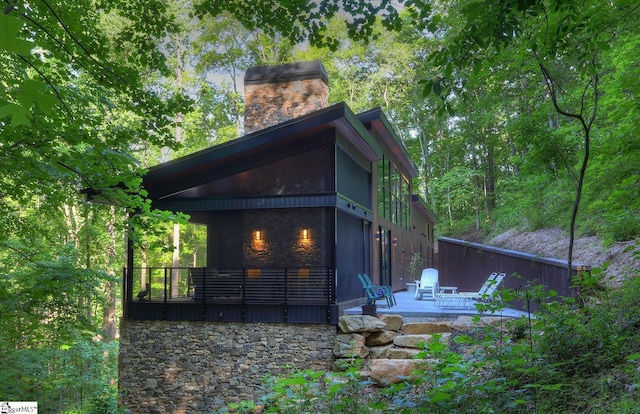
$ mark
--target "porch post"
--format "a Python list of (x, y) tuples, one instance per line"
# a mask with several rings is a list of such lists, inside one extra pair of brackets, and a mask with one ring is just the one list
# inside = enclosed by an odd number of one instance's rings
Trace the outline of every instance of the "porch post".
[(130, 317), (130, 305), (132, 301), (133, 276), (134, 270), (134, 251), (132, 238), (130, 233), (132, 231), (130, 223), (128, 229), (126, 236), (126, 264), (123, 283), (123, 315), (125, 319)]

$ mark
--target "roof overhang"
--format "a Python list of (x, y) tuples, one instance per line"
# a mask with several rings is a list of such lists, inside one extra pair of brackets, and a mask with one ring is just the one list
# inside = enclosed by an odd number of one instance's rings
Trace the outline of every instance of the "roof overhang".
[(308, 136), (329, 129), (333, 129), (356, 148), (365, 157), (371, 161), (377, 161), (383, 152), (360, 120), (344, 103), (339, 103), (297, 118), (246, 135), (241, 137), (150, 168), (142, 182), (151, 199), (163, 199), (191, 187), (202, 185), (237, 172), (228, 166), (239, 160), (254, 158), (267, 152), (301, 140)]
[(390, 122), (380, 107), (358, 114), (358, 117), (363, 124), (370, 123), (372, 127), (376, 131), (404, 169), (411, 178), (416, 178), (419, 174), (418, 170), (413, 162), (400, 138), (396, 133)]
[(439, 221), (437, 217), (420, 196), (416, 194), (411, 195), (412, 200), (412, 204), (416, 207), (416, 210), (420, 212), (430, 220), (435, 226)]

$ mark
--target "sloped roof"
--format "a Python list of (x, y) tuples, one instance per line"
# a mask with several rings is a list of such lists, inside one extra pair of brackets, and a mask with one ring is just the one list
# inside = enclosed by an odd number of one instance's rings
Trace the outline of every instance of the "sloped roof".
[(439, 221), (437, 217), (433, 211), (428, 207), (424, 200), (420, 196), (416, 194), (412, 194), (411, 198), (413, 204), (417, 209), (419, 211), (430, 220), (433, 224), (437, 224)]
[(368, 111), (358, 114), (358, 117), (363, 124), (370, 123), (373, 129), (375, 129), (379, 136), (383, 139), (384, 143), (394, 155), (404, 170), (409, 176), (409, 178), (416, 178), (419, 174), (418, 170), (408, 153), (405, 147), (384, 113), (381, 108), (377, 107)]
[(298, 118), (287, 121), (218, 145), (213, 146), (183, 157), (151, 167), (142, 182), (151, 199), (162, 199), (190, 188), (200, 186), (212, 181), (231, 175), (247, 168), (247, 162), (269, 163), (268, 154), (276, 152), (281, 156), (292, 144), (303, 140), (310, 135), (329, 129), (334, 128), (369, 160), (374, 161), (380, 158), (381, 150), (362, 123), (344, 103), (339, 103)]

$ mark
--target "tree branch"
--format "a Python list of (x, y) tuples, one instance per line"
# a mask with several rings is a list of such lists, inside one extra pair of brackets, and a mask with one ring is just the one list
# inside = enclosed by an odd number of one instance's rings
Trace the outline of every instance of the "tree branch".
[(40, 75), (40, 76), (54, 92), (58, 100), (62, 105), (65, 111), (71, 119), (73, 119), (73, 115), (69, 108), (68, 108), (56, 87), (52, 83), (46, 75), (37, 67), (28, 60), (28, 59), (21, 55), (17, 56)]

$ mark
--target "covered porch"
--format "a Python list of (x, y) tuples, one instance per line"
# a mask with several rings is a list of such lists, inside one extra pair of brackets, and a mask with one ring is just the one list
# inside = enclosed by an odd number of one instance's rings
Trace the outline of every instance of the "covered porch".
[(338, 323), (338, 308), (336, 302), (334, 273), (327, 267), (201, 267), (194, 268), (184, 267), (124, 268), (124, 318), (136, 320), (177, 320), (235, 322)]

